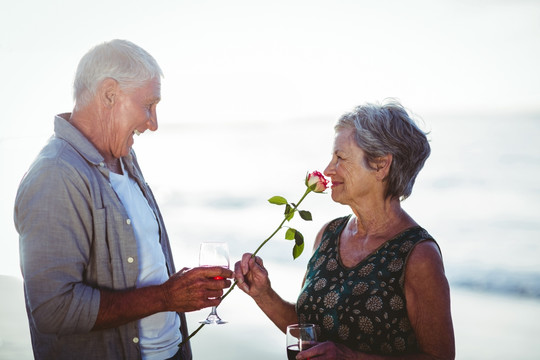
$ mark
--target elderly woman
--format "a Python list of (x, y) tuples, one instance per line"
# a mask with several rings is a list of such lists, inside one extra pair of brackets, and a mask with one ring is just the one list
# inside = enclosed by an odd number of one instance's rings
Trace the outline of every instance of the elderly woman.
[(410, 216), (401, 208), (400, 202), (410, 195), (416, 177), (430, 153), (430, 147), (426, 137), (399, 103), (390, 101), (380, 105), (368, 104), (359, 107), (341, 117), (337, 123), (333, 154), (324, 174), (332, 179), (332, 199), (351, 208), (353, 214), (333, 220), (322, 227), (315, 240), (313, 254), (308, 264), (303, 286), (296, 304), (287, 303), (273, 289), (261, 259), (247, 254), (236, 264), (235, 275), (241, 289), (252, 297), (269, 318), (283, 331), (292, 323), (315, 323), (319, 331), (319, 344), (298, 354), (297, 359), (396, 359), (453, 359), (455, 354), (454, 336), (450, 308), (450, 294), (439, 247), (433, 238)]

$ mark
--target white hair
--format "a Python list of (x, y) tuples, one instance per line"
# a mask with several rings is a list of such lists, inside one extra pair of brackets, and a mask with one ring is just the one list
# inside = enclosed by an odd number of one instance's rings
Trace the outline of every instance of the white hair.
[(100, 44), (88, 51), (81, 59), (77, 68), (74, 83), (73, 95), (76, 108), (85, 107), (95, 95), (97, 89), (103, 80), (110, 78), (116, 80), (119, 84), (121, 89), (126, 90), (137, 88), (141, 86), (146, 82), (154, 78), (163, 77), (162, 71), (154, 58), (145, 50), (129, 41), (116, 39), (111, 41)]
[(431, 149), (425, 132), (421, 130), (402, 105), (396, 99), (387, 99), (382, 103), (368, 103), (357, 107), (352, 111), (343, 115), (338, 121), (335, 127), (336, 131), (346, 128), (354, 129), (356, 143), (365, 153), (365, 164), (372, 162), (377, 158), (389, 154), (393, 155), (392, 163), (387, 178), (386, 196), (392, 198), (406, 199), (411, 193), (416, 178), (430, 154)]

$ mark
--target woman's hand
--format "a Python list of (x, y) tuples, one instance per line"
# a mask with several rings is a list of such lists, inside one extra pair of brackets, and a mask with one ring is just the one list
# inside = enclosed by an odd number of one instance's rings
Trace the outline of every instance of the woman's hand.
[(262, 259), (249, 253), (242, 255), (242, 260), (235, 264), (235, 278), (237, 282), (237, 286), (254, 299), (257, 304), (268, 317), (281, 331), (286, 332), (287, 325), (298, 322), (297, 314), (295, 310), (295, 305), (284, 300), (272, 289), (267, 270), (265, 269)]
[(260, 297), (266, 293), (271, 289), (270, 279), (269, 281), (268, 273), (263, 264), (263, 260), (257, 256), (253, 257), (251, 253), (245, 253), (240, 261), (235, 264), (235, 278), (237, 282), (237, 286), (247, 294), (254, 298)]
[(359, 354), (344, 345), (333, 343), (335, 342), (326, 341), (308, 349), (301, 352), (297, 355), (296, 359), (312, 359), (323, 360), (327, 359), (329, 360), (338, 359), (347, 360), (360, 359)]

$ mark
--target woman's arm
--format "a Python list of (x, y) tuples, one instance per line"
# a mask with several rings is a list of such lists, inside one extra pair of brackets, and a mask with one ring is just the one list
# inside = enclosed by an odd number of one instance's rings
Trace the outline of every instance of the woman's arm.
[[(235, 277), (239, 288), (252, 297), (260, 308), (268, 317), (281, 331), (285, 332), (288, 325), (295, 323), (298, 321), (294, 302), (293, 304), (284, 300), (272, 289), (267, 270), (264, 268), (262, 259), (258, 257), (253, 257), (252, 254), (247, 253), (243, 255), (242, 260), (236, 263), (235, 268)], [(326, 223), (321, 229), (317, 235), (314, 243), (313, 252), (318, 247), (321, 241), (323, 232), (327, 225)], [(302, 287), (305, 281), (305, 275), (302, 285)]]
[(425, 241), (417, 245), (412, 251), (409, 257), (405, 274), (405, 293), (409, 318), (416, 335), (421, 351), (436, 359), (453, 359), (455, 355), (455, 344), (450, 304), (450, 290), (445, 274), (441, 255), (436, 244), (431, 241)]
[(239, 288), (254, 299), (256, 303), (274, 324), (285, 333), (288, 324), (297, 323), (297, 317), (295, 309), (295, 304), (285, 301), (272, 289), (267, 270), (263, 264), (263, 260), (257, 256), (253, 257), (249, 252), (243, 255), (242, 260), (236, 263), (235, 268), (235, 277)]
[[(298, 322), (298, 318), (296, 313), (295, 304), (288, 302), (283, 299), (272, 289), (267, 270), (264, 268), (263, 261), (260, 257), (253, 257), (252, 254), (247, 253), (243, 255), (242, 260), (236, 263), (235, 268), (235, 276), (238, 287), (254, 299), (257, 304), (268, 317), (281, 331), (285, 332), (288, 325)], [(313, 252), (318, 247), (321, 241), (323, 232), (327, 225), (326, 223), (317, 235), (314, 243)], [(305, 275), (302, 285), (305, 281)]]

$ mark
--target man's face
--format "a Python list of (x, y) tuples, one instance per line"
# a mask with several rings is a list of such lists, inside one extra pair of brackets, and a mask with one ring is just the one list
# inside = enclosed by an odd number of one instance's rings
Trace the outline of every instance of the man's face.
[(133, 135), (136, 133), (142, 133), (147, 130), (155, 131), (158, 127), (156, 108), (161, 98), (160, 87), (160, 78), (155, 78), (148, 81), (138, 88), (118, 91), (112, 114), (110, 121), (109, 132), (109, 145), (111, 154), (116, 158), (127, 156), (134, 142)]

